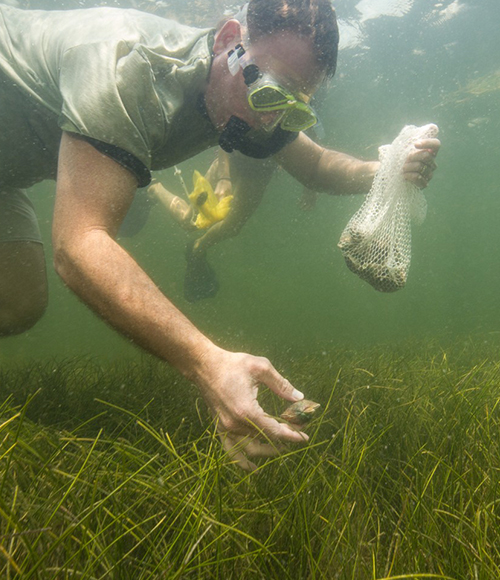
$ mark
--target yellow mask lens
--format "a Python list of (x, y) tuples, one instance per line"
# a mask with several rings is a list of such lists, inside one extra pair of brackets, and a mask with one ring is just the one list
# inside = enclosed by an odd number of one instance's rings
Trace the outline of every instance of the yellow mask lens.
[(269, 86), (263, 86), (249, 93), (249, 102), (251, 107), (255, 110), (270, 111), (287, 107), (291, 101), (295, 100), (292, 95), (288, 94), (277, 87)]
[(306, 105), (300, 102), (288, 111), (286, 113), (280, 124), (284, 130), (293, 131), (303, 131), (313, 126), (317, 123), (317, 118), (312, 109)]
[(286, 111), (280, 122), (281, 127), (285, 130), (297, 132), (308, 129), (317, 123), (317, 118), (312, 108), (303, 101), (299, 100), (291, 93), (274, 84), (265, 84), (249, 91), (248, 100), (251, 108), (256, 111), (263, 112), (282, 110)]

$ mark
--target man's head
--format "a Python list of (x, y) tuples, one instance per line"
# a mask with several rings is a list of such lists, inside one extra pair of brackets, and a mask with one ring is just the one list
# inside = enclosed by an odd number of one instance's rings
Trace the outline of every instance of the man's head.
[(266, 36), (286, 31), (291, 32), (302, 38), (311, 40), (316, 61), (327, 77), (333, 77), (336, 68), (339, 38), (336, 16), (330, 0), (249, 0), (246, 16), (249, 40), (253, 43)]
[[(252, 0), (236, 17), (225, 22), (217, 32), (213, 49), (215, 57), (206, 93), (207, 106), (213, 122), (220, 128), (227, 128), (229, 121), (242, 121), (247, 128), (257, 130), (275, 128), (285, 112), (264, 108), (258, 109), (256, 95), (261, 96), (269, 94), (267, 90), (262, 91), (262, 83), (276, 86), (284, 96), (284, 107), (298, 107), (306, 111), (308, 101), (324, 79), (334, 74), (336, 64), (338, 40), (338, 33), (334, 11), (329, 0)], [(249, 64), (257, 73), (256, 80), (249, 79)], [(295, 129), (283, 125), (286, 133)]]

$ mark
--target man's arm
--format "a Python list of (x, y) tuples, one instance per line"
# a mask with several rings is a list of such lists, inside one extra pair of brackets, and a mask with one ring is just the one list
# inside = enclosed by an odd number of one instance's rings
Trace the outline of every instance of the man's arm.
[[(315, 191), (324, 191), (335, 195), (367, 193), (371, 186), (374, 176), (380, 165), (378, 161), (363, 161), (346, 154), (320, 146), (302, 132), (296, 139), (275, 156), (280, 165), (300, 182), (307, 187)], [(403, 172), (406, 179), (421, 188), (426, 187), (433, 175), (436, 165), (434, 159), (440, 147), (439, 139), (427, 139), (415, 144), (416, 150), (409, 155), (403, 168)]]
[(205, 234), (198, 239), (194, 247), (194, 251), (202, 253), (207, 251), (210, 247), (222, 240), (236, 236), (260, 204), (266, 188), (276, 168), (276, 163), (272, 160), (265, 161), (252, 159), (237, 153), (229, 155), (223, 154), (227, 160), (224, 166), (226, 173), (231, 180), (231, 192), (234, 197), (231, 205), (231, 209), (226, 218), (210, 227)]
[(153, 282), (126, 251), (118, 245), (114, 238), (132, 200), (137, 184), (134, 177), (117, 163), (100, 153), (84, 140), (64, 133), (61, 141), (53, 231), (54, 256), (55, 268), (66, 284), (91, 308), (113, 327), (145, 349), (171, 364), (198, 386), (211, 411), (218, 419), (218, 427), (226, 449), (242, 467), (250, 469), (254, 466), (244, 455), (276, 454), (276, 446), (262, 445), (252, 440), (261, 430), (271, 441), (303, 442), (307, 437), (265, 415), (257, 400), (258, 387), (261, 382), (288, 401), (300, 400), (303, 396), (264, 359), (243, 353), (232, 353), (219, 348), (206, 337), (164, 296)]
[(219, 148), (218, 151), (216, 160), (211, 165), (205, 176), (211, 184), (215, 194), (216, 194), (219, 199), (232, 194), (230, 154)]

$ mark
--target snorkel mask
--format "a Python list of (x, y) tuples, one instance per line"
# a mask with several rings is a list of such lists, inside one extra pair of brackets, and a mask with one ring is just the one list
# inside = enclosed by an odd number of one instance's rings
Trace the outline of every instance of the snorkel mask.
[[(227, 63), (230, 73), (234, 76), (242, 69), (244, 80), (247, 87), (247, 97), (250, 108), (257, 112), (276, 112), (273, 122), (264, 126), (259, 130), (253, 130), (247, 122), (236, 116), (231, 117), (220, 135), (219, 144), (223, 150), (230, 153), (236, 149), (248, 156), (256, 158), (266, 158), (272, 156), (297, 137), (298, 133), (311, 127), (317, 123), (318, 119), (312, 108), (308, 105), (309, 97), (301, 94), (295, 95), (273, 79), (272, 75), (268, 73), (264, 74), (252, 60), (241, 42), (233, 50), (229, 51)], [(244, 5), (235, 18), (242, 25), (243, 41), (248, 47), (249, 40), (246, 34), (246, 14), (248, 5)]]
[(262, 72), (259, 68), (249, 57), (242, 44), (238, 44), (235, 49), (230, 51), (228, 57), (228, 67), (234, 77), (238, 72), (240, 67), (242, 68), (244, 80), (248, 88), (247, 95), (249, 105), (255, 112), (268, 112), (281, 111), (270, 128), (273, 129), (278, 123), (285, 131), (297, 132), (304, 131), (315, 125), (318, 121), (317, 117), (312, 108), (308, 104), (310, 97), (303, 94), (294, 95), (273, 78), (271, 74)]

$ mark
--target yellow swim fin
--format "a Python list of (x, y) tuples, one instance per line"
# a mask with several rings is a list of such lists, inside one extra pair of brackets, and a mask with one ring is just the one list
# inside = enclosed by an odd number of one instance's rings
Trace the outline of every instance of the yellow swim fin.
[(197, 171), (195, 170), (193, 174), (193, 191), (189, 196), (190, 203), (198, 213), (195, 223), (196, 227), (200, 229), (205, 229), (222, 220), (226, 217), (230, 210), (233, 196), (227, 196), (220, 200), (215, 194), (208, 180)]

